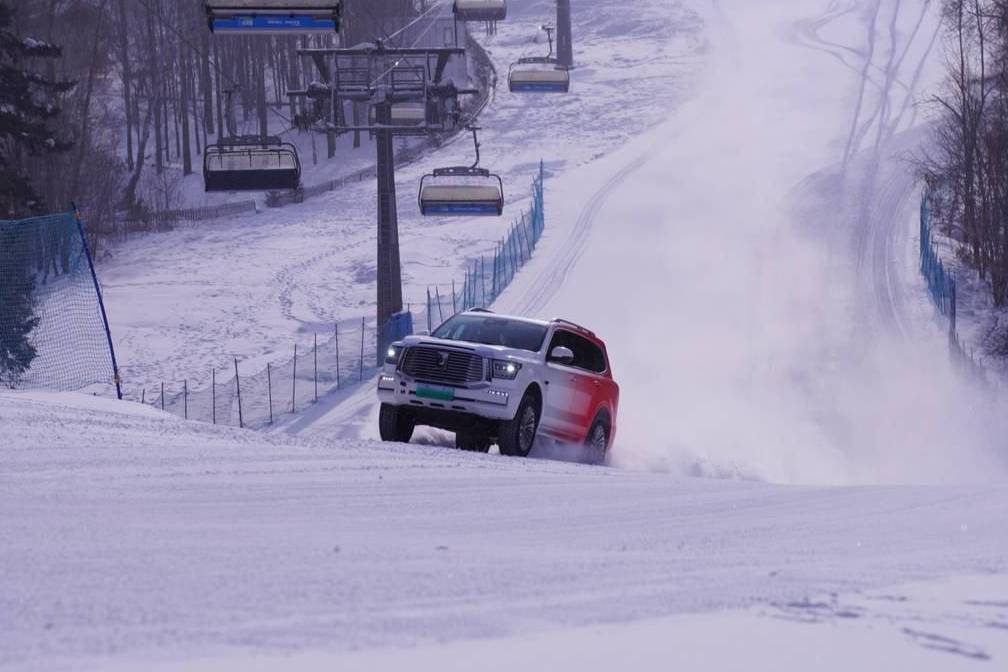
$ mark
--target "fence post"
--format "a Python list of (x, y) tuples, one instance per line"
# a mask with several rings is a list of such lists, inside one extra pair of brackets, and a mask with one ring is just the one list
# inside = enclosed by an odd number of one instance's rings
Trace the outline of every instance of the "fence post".
[(141, 404), (145, 404), (145, 388), (142, 389)]
[(216, 425), (216, 371), (215, 366), (212, 370), (212, 424)]
[(161, 387), (161, 399), (160, 403), (162, 411), (165, 411), (165, 385), (162, 380)]
[(184, 381), (184, 419), (188, 420), (188, 391), (187, 378)]
[(435, 289), (437, 305), (439, 310), (439, 320), (442, 324), (444, 322), (441, 298), (439, 292), (439, 287), (435, 284)]
[(432, 313), (431, 300), (430, 289), (428, 286), (427, 291), (427, 312), (428, 332), (432, 332)]
[(363, 378), (364, 358), (364, 354), (365, 332), (366, 327), (365, 318), (362, 317), (361, 324), (361, 346), (360, 355), (359, 378), (359, 382), (362, 382)]
[(485, 271), (485, 258), (481, 256), (480, 261), (480, 284), (482, 299), (482, 304), (485, 308), (488, 304), (486, 294)]
[(295, 413), (296, 399), (296, 387), (297, 355), (297, 345), (295, 342), (294, 349), (293, 365), (292, 386), (292, 396), (291, 413)]
[(268, 396), (269, 420), (270, 424), (274, 423), (273, 422), (273, 412), (272, 395), (271, 372), (271, 367), (270, 363), (267, 363)]
[(239, 424), (240, 428), (244, 428), (242, 402), (240, 388), (240, 382), (237, 358), (235, 356), (234, 361), (235, 373), (236, 391), (238, 404), (239, 418)]
[(456, 285), (454, 279), (452, 281), (452, 299), (453, 315), (458, 313), (456, 297)]
[(340, 362), (339, 339), (339, 334), (338, 321), (335, 324), (335, 336), (336, 358), (336, 386), (338, 391), (340, 388)]
[(314, 337), (314, 399), (316, 403), (318, 400), (318, 370), (317, 347), (317, 333), (315, 333)]

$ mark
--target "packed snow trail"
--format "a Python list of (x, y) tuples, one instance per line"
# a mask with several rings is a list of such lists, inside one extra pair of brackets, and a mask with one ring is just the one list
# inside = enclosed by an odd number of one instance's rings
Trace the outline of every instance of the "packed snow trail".
[[(997, 605), (1008, 589), (1002, 573), (1008, 569), (1008, 486), (813, 488), (712, 480), (471, 454), (441, 448), (287, 438), (178, 420), (137, 405), (75, 395), (28, 395), (0, 392), (0, 421), (5, 437), (0, 456), (0, 669), (15, 671), (152, 669), (159, 660), (174, 669), (294, 669), (291, 654), (322, 653), (329, 669), (366, 670), (395, 668), (396, 648), (420, 646), (417, 670), (457, 665), (463, 641), (497, 665), (553, 642), (548, 669), (573, 669), (592, 634), (570, 628), (624, 623), (601, 631), (618, 652), (645, 656), (649, 669), (667, 669), (670, 645), (680, 656), (725, 631), (768, 632), (769, 641), (886, 642), (904, 663), (924, 661), (943, 671), (957, 656), (930, 650), (903, 632), (904, 625), (997, 657), (1003, 631), (985, 624), (1008, 617)], [(885, 586), (971, 574), (981, 581), (945, 589), (948, 602), (935, 609), (916, 589)], [(850, 612), (861, 615), (874, 633), (834, 634)], [(750, 653), (771, 661), (775, 649), (753, 640)], [(778, 619), (806, 621), (802, 628), (774, 629)], [(670, 623), (643, 620), (698, 613)], [(688, 635), (699, 626), (704, 642)]]
[(547, 242), (525, 277), (496, 304), (500, 311), (563, 316), (588, 325), (606, 339), (623, 394), (614, 463), (687, 473), (809, 483), (928, 482), (1005, 478), (1004, 427), (984, 396), (955, 374), (912, 265), (917, 188), (907, 156), (921, 136), (915, 111), (921, 86), (936, 84), (942, 59), (934, 47), (938, 26), (937, 3), (904, 7), (898, 2), (832, 4), (826, 19), (813, 20), (818, 41), (849, 48), (812, 49), (806, 27), (817, 9), (805, 3), (739, 1), (714, 2), (706, 15), (710, 58), (699, 93), (663, 126), (595, 165), (565, 174), (548, 184), (549, 201), (574, 225)]

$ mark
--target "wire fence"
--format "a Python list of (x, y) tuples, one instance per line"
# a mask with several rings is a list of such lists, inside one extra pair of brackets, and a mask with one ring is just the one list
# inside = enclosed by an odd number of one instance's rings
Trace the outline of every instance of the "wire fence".
[(952, 273), (947, 270), (933, 241), (932, 193), (927, 189), (922, 197), (920, 209), (920, 270), (926, 280), (928, 289), (933, 302), (941, 314), (948, 318), (950, 351), (953, 361), (980, 379), (986, 379), (985, 372), (981, 358), (976, 357), (972, 349), (967, 347), (959, 336), (957, 320), (958, 298), (956, 281)]
[(113, 384), (116, 380), (114, 357), (83, 227), (75, 211), (20, 220), (0, 221), (0, 382), (12, 388), (75, 391), (93, 384)]
[(202, 373), (198, 382), (186, 379), (161, 383), (157, 386), (126, 389), (126, 397), (187, 419), (229, 426), (260, 428), (306, 409), (323, 397), (350, 391), (372, 378), (382, 364), (378, 344), (395, 341), (413, 332), (413, 324), (425, 324), (431, 330), (456, 313), (473, 308), (489, 306), (500, 295), (530, 258), (545, 229), (544, 168), (542, 161), (532, 183), (532, 203), (499, 243), (493, 255), (474, 260), (468, 264), (464, 279), (443, 295), (436, 286), (428, 290), (427, 304), (412, 305), (383, 326), (361, 317), (334, 323), (331, 330), (305, 334), (290, 345), (288, 357), (244, 361), (233, 357), (227, 367), (213, 368)]

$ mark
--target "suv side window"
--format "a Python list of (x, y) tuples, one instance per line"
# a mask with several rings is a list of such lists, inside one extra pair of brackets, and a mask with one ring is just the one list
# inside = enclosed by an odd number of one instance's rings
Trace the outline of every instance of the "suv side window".
[(574, 333), (562, 330), (556, 331), (550, 344), (548, 352), (551, 353), (556, 347), (566, 347), (574, 353), (573, 367), (595, 373), (604, 373), (607, 369), (607, 363), (603, 350), (590, 341)]

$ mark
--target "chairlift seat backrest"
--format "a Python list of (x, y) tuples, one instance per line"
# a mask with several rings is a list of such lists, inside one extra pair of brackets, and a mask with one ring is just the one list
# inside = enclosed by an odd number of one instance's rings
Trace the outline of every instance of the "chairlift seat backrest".
[(205, 190), (209, 192), (220, 191), (256, 191), (294, 189), (300, 185), (301, 167), (296, 147), (288, 143), (269, 143), (270, 138), (255, 138), (254, 144), (247, 138), (230, 138), (206, 148), (204, 156), (204, 170)]
[(425, 216), (453, 216), (462, 215), (501, 216), (504, 207), (503, 184), (501, 178), (488, 170), (476, 167), (461, 166), (437, 169), (422, 179), (419, 197), (420, 213)]
[(524, 93), (568, 93), (570, 84), (570, 76), (567, 70), (559, 68), (527, 67), (513, 66), (509, 74), (509, 88), (511, 92)]

